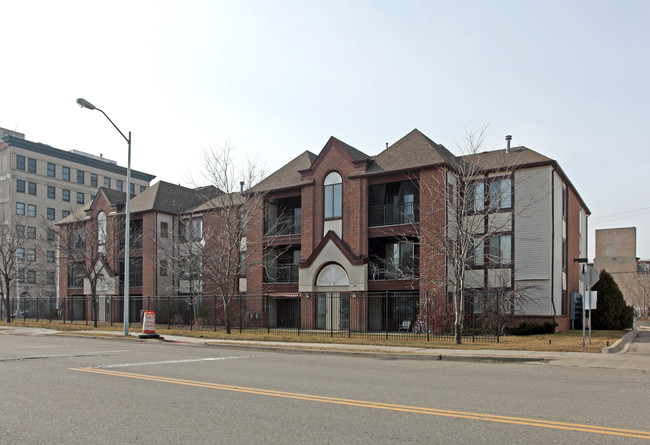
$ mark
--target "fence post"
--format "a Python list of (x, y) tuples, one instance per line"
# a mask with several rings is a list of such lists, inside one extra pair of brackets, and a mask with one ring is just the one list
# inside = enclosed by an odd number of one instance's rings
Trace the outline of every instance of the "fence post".
[(302, 309), (302, 299), (299, 294), (298, 299), (298, 308), (299, 308), (297, 321), (298, 323), (298, 327), (297, 325), (298, 331), (298, 336), (300, 335), (300, 331), (302, 322), (301, 323)]
[(388, 304), (388, 291), (385, 291), (384, 299), (385, 317), (385, 338), (388, 339), (388, 334), (389, 324), (388, 322), (389, 318), (388, 309), (389, 311)]
[(243, 293), (239, 292), (238, 300), (239, 300), (239, 329), (240, 335), (242, 332), (242, 327), (243, 323), (242, 316), (242, 294)]
[(500, 332), (499, 307), (499, 291), (497, 291), (496, 296), (496, 329), (497, 343), (501, 342), (500, 341)]
[(167, 298), (168, 314), (168, 330), (172, 329), (171, 328), (171, 297), (169, 294)]

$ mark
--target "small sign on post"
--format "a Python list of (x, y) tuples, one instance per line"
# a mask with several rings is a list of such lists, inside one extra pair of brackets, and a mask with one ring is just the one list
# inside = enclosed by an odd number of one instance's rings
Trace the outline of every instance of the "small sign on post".
[(138, 338), (157, 338), (161, 337), (155, 332), (155, 312), (148, 310), (143, 313), (142, 329), (142, 333)]

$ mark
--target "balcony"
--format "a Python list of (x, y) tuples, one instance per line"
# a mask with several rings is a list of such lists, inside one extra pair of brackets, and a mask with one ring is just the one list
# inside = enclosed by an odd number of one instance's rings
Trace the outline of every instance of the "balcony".
[(289, 264), (281, 264), (273, 266), (268, 266), (264, 268), (264, 276), (263, 283), (298, 283), (298, 263), (291, 263)]
[(412, 224), (419, 221), (419, 204), (412, 202), (397, 204), (373, 206), (369, 207), (369, 214), (368, 223), (369, 227), (374, 227), (394, 225)]
[(297, 235), (301, 234), (301, 227), (302, 219), (300, 214), (295, 216), (281, 216), (276, 218), (275, 221), (265, 220), (265, 236), (276, 236)]

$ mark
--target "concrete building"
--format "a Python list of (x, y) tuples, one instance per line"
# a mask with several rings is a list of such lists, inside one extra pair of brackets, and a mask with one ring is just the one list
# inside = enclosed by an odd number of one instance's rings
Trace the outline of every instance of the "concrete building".
[[(0, 140), (0, 212), (6, 221), (16, 221), (17, 227), (26, 239), (51, 241), (53, 237), (46, 227), (65, 217), (94, 199), (100, 186), (119, 191), (125, 191), (127, 169), (108, 159), (79, 151), (67, 151), (27, 140), (21, 133), (0, 129), (2, 136)], [(26, 270), (20, 272), (15, 295), (37, 296), (51, 298), (56, 291), (55, 260), (56, 252), (54, 247), (41, 243), (40, 247), (26, 264)], [(154, 175), (132, 169), (131, 193), (136, 196), (147, 189)]]

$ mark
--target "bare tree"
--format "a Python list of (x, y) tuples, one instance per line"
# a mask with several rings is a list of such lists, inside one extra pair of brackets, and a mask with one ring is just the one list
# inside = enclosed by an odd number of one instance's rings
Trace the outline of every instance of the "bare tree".
[(0, 223), (0, 295), (5, 312), (7, 323), (12, 322), (11, 305), (11, 298), (12, 288), (18, 282), (24, 282), (25, 278), (25, 271), (28, 266), (35, 261), (36, 253), (39, 244), (34, 233), (34, 236), (26, 236), (26, 230), (25, 220), (19, 216), (13, 215), (2, 215)]
[[(512, 224), (514, 216), (525, 211), (533, 203), (520, 198), (516, 209), (512, 194), (518, 157), (518, 153), (495, 152), (483, 153), (485, 127), (475, 131), (468, 131), (458, 147), (462, 155), (450, 162), (446, 169), (438, 169), (427, 175), (421, 174), (417, 182), (420, 195), (420, 224), (415, 224), (421, 259), (429, 258), (427, 267), (421, 267), (420, 280), (438, 281), (439, 287), (450, 292), (453, 309), (455, 342), (461, 344), (462, 340), (468, 289), (501, 289), (500, 295), (504, 294), (504, 282), (509, 283), (512, 273)], [(486, 284), (484, 268), (492, 268), (495, 272)], [(429, 275), (432, 263), (438, 265), (437, 271)], [(510, 299), (516, 294), (513, 289), (509, 289)], [(442, 274), (445, 279), (440, 280), (440, 268), (444, 269)]]

